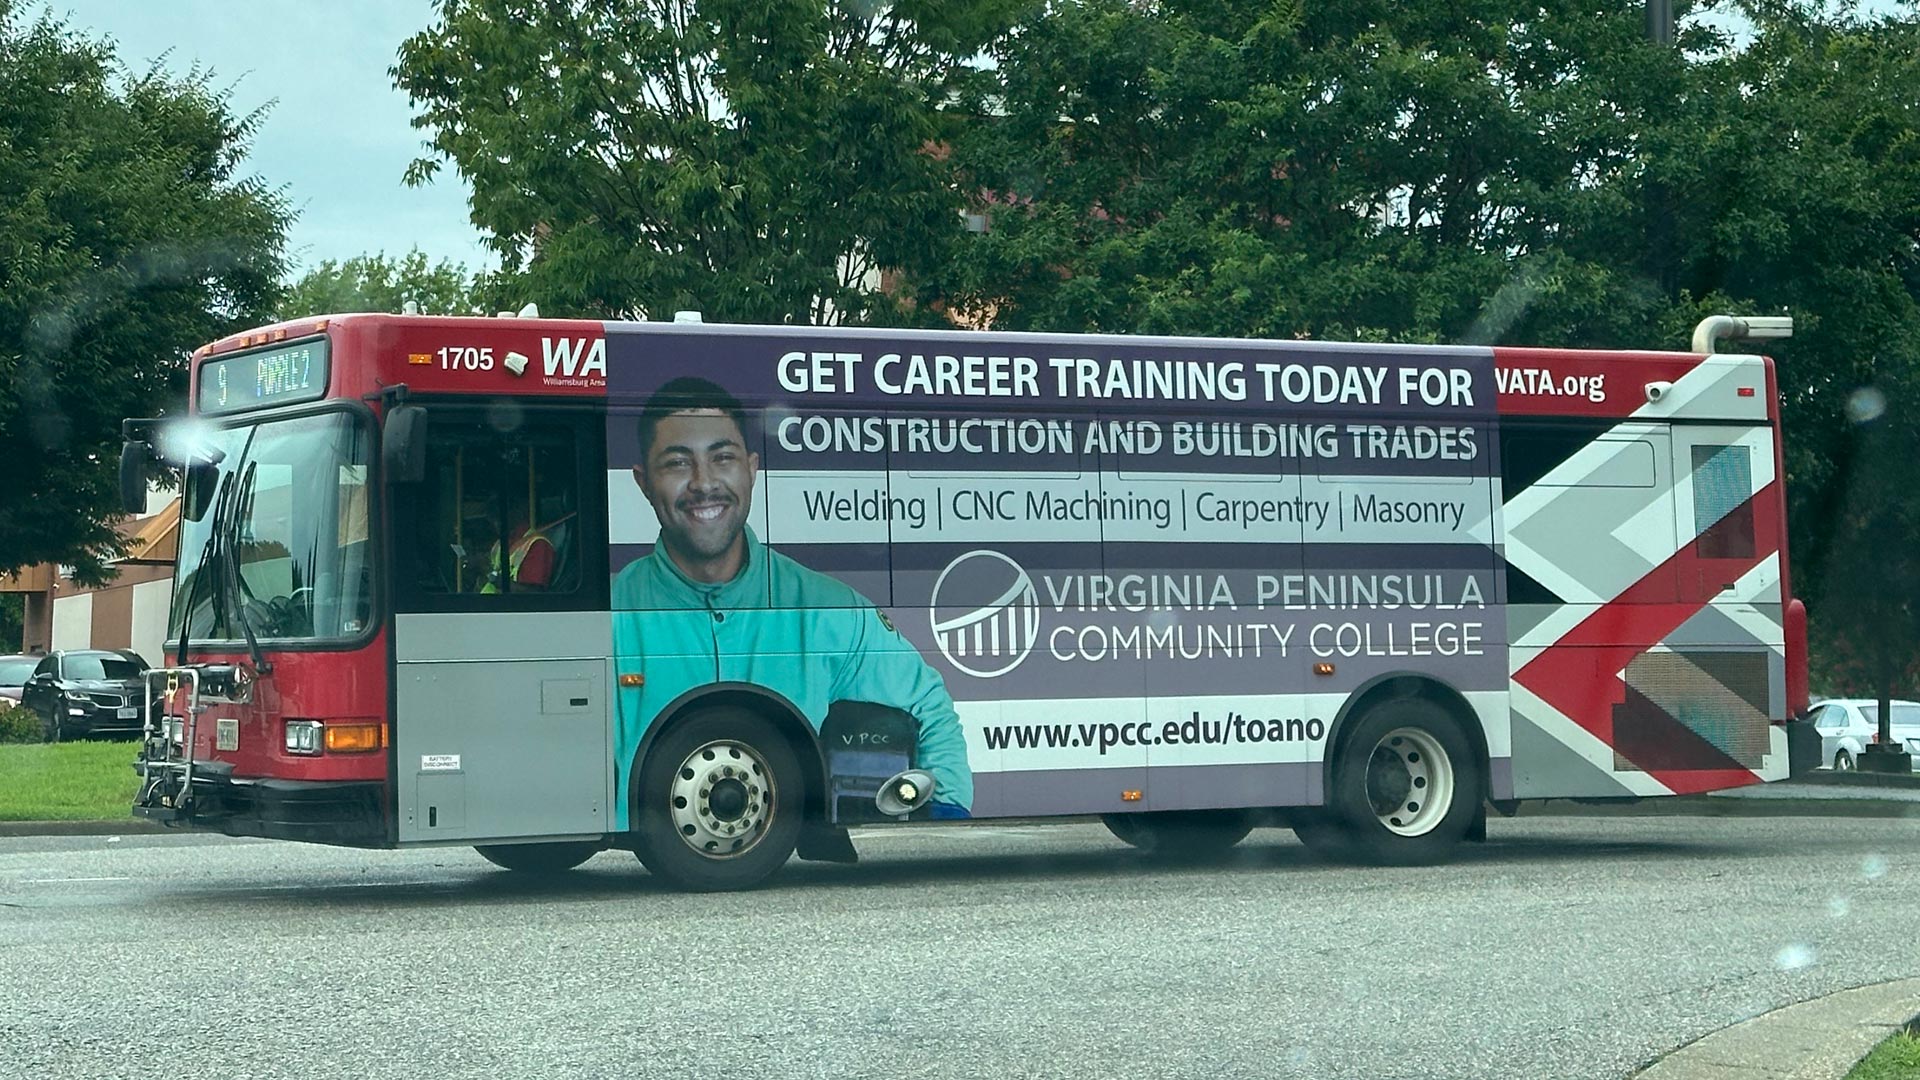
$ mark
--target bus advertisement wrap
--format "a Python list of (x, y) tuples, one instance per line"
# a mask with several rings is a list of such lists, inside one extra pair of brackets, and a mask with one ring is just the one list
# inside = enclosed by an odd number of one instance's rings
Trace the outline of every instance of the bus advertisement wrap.
[(1466, 348), (1397, 353), (1354, 345), (1280, 351), (1195, 342), (1120, 346), (1039, 338), (1004, 355), (949, 354), (927, 338), (851, 332), (838, 339), (662, 333), (608, 336), (608, 487), (617, 691), (614, 740), (619, 826), (626, 827), (630, 763), (654, 719), (693, 690), (716, 683), (744, 683), (784, 698), (821, 733), (832, 782), (905, 763), (935, 777), (928, 817), (1102, 813), (1319, 801), (1317, 769), (1338, 710), (1356, 688), (1388, 673), (1441, 672), (1483, 719), (1492, 758), (1503, 759), (1508, 669), (1497, 517), (1501, 501), (1492, 352)]

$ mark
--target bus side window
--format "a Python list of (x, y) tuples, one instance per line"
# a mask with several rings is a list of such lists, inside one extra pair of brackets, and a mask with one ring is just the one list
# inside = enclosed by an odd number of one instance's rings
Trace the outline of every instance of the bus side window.
[(415, 586), (424, 593), (494, 596), (567, 593), (578, 590), (581, 582), (579, 473), (572, 431), (531, 425), (503, 434), (484, 424), (436, 423), (431, 429), (426, 486), (419, 494), (414, 542)]

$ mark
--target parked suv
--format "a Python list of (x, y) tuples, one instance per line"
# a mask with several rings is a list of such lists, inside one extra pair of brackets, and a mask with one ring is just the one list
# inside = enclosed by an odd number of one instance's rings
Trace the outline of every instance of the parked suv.
[(22, 703), (40, 715), (48, 742), (94, 734), (139, 734), (143, 723), (142, 701), (146, 691), (143, 676), (149, 665), (140, 655), (126, 650), (64, 650), (43, 656), (23, 687)]

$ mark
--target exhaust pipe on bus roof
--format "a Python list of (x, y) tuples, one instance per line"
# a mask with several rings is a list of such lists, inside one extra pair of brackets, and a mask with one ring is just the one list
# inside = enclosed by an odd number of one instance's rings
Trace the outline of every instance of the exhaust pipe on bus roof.
[(1717, 341), (1732, 340), (1782, 339), (1792, 337), (1794, 319), (1784, 316), (1766, 317), (1762, 316), (1738, 317), (1727, 315), (1715, 315), (1703, 320), (1696, 326), (1692, 339), (1692, 352), (1712, 355)]

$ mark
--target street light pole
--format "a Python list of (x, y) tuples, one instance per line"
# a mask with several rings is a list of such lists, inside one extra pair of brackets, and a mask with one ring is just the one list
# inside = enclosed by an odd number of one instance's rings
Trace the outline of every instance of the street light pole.
[(1646, 9), (1647, 32), (1650, 41), (1658, 45), (1672, 45), (1675, 34), (1675, 19), (1673, 5), (1673, 0), (1647, 0)]

